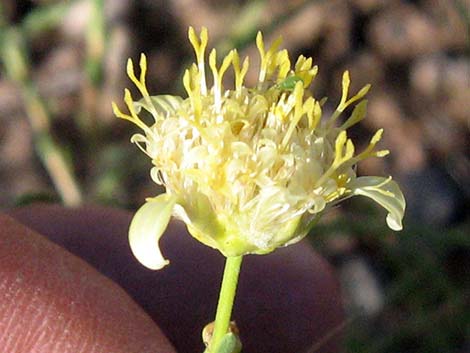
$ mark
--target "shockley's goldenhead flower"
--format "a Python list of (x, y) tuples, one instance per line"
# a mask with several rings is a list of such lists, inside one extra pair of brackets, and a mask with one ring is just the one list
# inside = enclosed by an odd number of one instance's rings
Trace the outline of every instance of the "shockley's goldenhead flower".
[[(295, 243), (305, 236), (323, 212), (340, 201), (354, 195), (362, 195), (373, 199), (388, 211), (386, 222), (392, 230), (400, 230), (406, 202), (398, 185), (389, 177), (356, 177), (355, 167), (358, 162), (370, 157), (383, 157), (389, 153), (385, 150), (377, 150), (376, 145), (382, 137), (382, 129), (378, 130), (363, 151), (356, 153), (354, 144), (347, 136), (347, 129), (365, 117), (367, 100), (363, 100), (371, 85), (364, 86), (355, 96), (349, 97), (350, 74), (345, 71), (342, 81), (342, 97), (334, 113), (328, 119), (322, 119), (322, 101), (316, 100), (308, 90), (317, 72), (311, 58), (300, 56), (292, 69), (287, 50), (278, 50), (280, 38), (266, 51), (261, 32), (257, 34), (256, 42), (261, 59), (258, 81), (254, 87), (244, 87), (244, 79), (249, 67), (248, 57), (241, 63), (237, 50), (232, 50), (218, 66), (216, 49), (209, 53), (209, 65), (213, 83), (211, 89), (206, 82), (205, 50), (208, 42), (207, 29), (203, 28), (199, 36), (190, 27), (189, 39), (195, 51), (197, 62), (185, 71), (183, 81), (188, 98), (167, 95), (150, 96), (145, 84), (146, 59), (143, 54), (140, 59), (140, 77), (136, 76), (132, 61), (128, 60), (127, 73), (142, 95), (142, 99), (134, 101), (129, 91), (125, 91), (124, 99), (130, 113), (125, 115), (113, 104), (114, 113), (119, 117), (131, 121), (143, 130), (143, 134), (134, 134), (131, 139), (152, 159), (151, 178), (158, 184), (166, 187), (166, 193), (150, 199), (136, 212), (131, 224), (129, 234), (131, 249), (144, 266), (157, 270), (167, 264), (158, 247), (158, 241), (165, 230), (172, 215), (185, 222), (191, 235), (203, 243), (218, 250), (227, 257), (248, 254), (266, 254), (279, 247)], [(228, 88), (223, 85), (223, 78), (231, 66), (233, 71), (234, 83)], [(337, 119), (347, 107), (357, 102), (350, 116), (340, 124)], [(154, 119), (149, 127), (140, 117), (146, 111)]]

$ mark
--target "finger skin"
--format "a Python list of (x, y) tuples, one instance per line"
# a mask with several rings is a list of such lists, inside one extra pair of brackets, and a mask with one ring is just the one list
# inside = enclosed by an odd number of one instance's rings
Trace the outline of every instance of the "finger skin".
[[(223, 268), (223, 258), (218, 252), (199, 243), (190, 236), (182, 223), (172, 222), (160, 242), (164, 256), (170, 260), (170, 265), (159, 271), (148, 271), (133, 258), (127, 240), (127, 233), (132, 213), (103, 207), (89, 206), (73, 210), (54, 205), (28, 207), (12, 211), (11, 215), (87, 261), (104, 274), (118, 283), (135, 299), (156, 322), (178, 351), (183, 353), (202, 352), (201, 330), (208, 322), (213, 322)], [(328, 336), (344, 323), (344, 318), (339, 287), (331, 268), (305, 241), (262, 256), (246, 256), (243, 262), (234, 312), (234, 317), (240, 330), (244, 353), (290, 353), (309, 352), (310, 348), (318, 344), (314, 353), (329, 353), (340, 352), (340, 334)]]
[(83, 261), (7, 216), (0, 214), (0, 349), (3, 353), (96, 353), (100, 352), (113, 353), (145, 352), (152, 353), (170, 353), (175, 352), (168, 341), (154, 323), (122, 289)]

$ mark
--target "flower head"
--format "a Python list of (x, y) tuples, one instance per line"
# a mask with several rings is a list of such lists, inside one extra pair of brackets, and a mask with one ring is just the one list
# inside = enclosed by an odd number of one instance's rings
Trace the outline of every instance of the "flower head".
[[(158, 250), (158, 242), (172, 215), (184, 221), (191, 235), (203, 243), (220, 251), (226, 256), (269, 253), (278, 247), (296, 242), (305, 236), (315, 222), (326, 209), (353, 195), (368, 196), (388, 210), (386, 221), (390, 228), (400, 231), (405, 207), (405, 200), (397, 184), (389, 177), (356, 177), (355, 166), (359, 161), (372, 157), (382, 157), (388, 154), (388, 150), (377, 150), (376, 145), (382, 137), (382, 129), (376, 132), (365, 149), (357, 153), (352, 140), (347, 137), (347, 129), (365, 117), (367, 101), (363, 99), (370, 88), (368, 84), (350, 98), (349, 91), (350, 80), (348, 71), (343, 74), (341, 99), (334, 113), (326, 119), (322, 119), (322, 101), (314, 98), (308, 90), (317, 73), (317, 66), (313, 66), (312, 59), (300, 56), (292, 66), (287, 50), (279, 50), (280, 39), (266, 50), (261, 33), (257, 35), (256, 42), (261, 60), (258, 81), (253, 87), (246, 87), (243, 83), (249, 67), (248, 57), (241, 62), (237, 50), (232, 50), (219, 65), (215, 48), (208, 55), (212, 86), (207, 84), (205, 53), (208, 41), (207, 29), (203, 28), (199, 36), (190, 27), (189, 39), (196, 53), (196, 62), (186, 70), (183, 81), (188, 98), (168, 95), (150, 96), (145, 85), (146, 59), (143, 54), (140, 59), (140, 78), (136, 77), (132, 61), (128, 60), (127, 73), (142, 95), (142, 99), (135, 101), (127, 89), (124, 98), (130, 113), (125, 115), (113, 104), (114, 114), (135, 124), (143, 131), (131, 138), (152, 160), (151, 178), (158, 184), (166, 187), (166, 193), (150, 199), (135, 215), (130, 228), (130, 243), (135, 255), (148, 268), (162, 268), (167, 262)], [(357, 102), (350, 116), (340, 124), (338, 118), (345, 109)], [(149, 126), (138, 116), (149, 112), (153, 120)], [(234, 83), (224, 86), (224, 79), (230, 71)]]

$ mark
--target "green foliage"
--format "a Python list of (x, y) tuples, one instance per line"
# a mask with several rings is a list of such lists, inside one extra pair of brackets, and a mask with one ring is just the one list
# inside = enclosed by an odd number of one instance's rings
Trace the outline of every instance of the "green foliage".
[[(372, 208), (367, 221), (348, 218), (344, 218), (327, 225), (318, 225), (315, 229), (315, 236), (311, 237), (316, 248), (323, 248), (332, 234), (346, 234), (342, 236), (359, 239), (359, 245), (372, 260), (373, 266), (379, 269), (384, 285), (385, 307), (376, 317), (366, 318), (358, 314), (346, 328), (346, 338), (347, 352), (378, 353), (412, 352), (417, 353), (456, 353), (458, 347), (463, 347), (468, 336), (468, 300), (465, 293), (469, 293), (470, 287), (465, 271), (465, 263), (468, 269), (468, 256), (470, 252), (470, 224), (464, 224), (445, 231), (421, 225), (415, 225), (409, 220), (402, 232), (393, 234), (382, 225), (381, 215)], [(363, 202), (356, 202), (355, 207), (364, 207)]]

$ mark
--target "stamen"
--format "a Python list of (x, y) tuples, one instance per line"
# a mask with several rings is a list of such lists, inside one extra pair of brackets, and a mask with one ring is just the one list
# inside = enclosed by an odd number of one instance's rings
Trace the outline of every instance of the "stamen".
[(155, 119), (158, 115), (158, 114), (149, 95), (148, 91), (146, 87), (146, 82), (145, 80), (147, 68), (147, 63), (146, 56), (142, 53), (140, 57), (139, 66), (141, 71), (139, 80), (136, 76), (132, 60), (129, 58), (127, 62), (127, 68), (126, 66), (128, 76), (138, 89), (142, 95), (148, 108), (151, 112)]
[(340, 128), (341, 130), (345, 130), (361, 121), (365, 116), (367, 109), (367, 100), (362, 101), (356, 105), (351, 115), (343, 124)]
[(376, 157), (381, 157), (379, 158), (387, 156), (390, 152), (389, 150), (382, 150), (378, 151), (374, 153)]
[(201, 94), (206, 96), (207, 92), (207, 88), (205, 74), (204, 54), (208, 43), (208, 32), (206, 27), (202, 27), (200, 34), (200, 42), (198, 39), (193, 28), (194, 27), (189, 27), (188, 34), (189, 39), (195, 51), (198, 67), (200, 75), (200, 80)]
[(260, 31), (257, 33), (256, 40), (256, 44), (259, 52), (260, 58), (260, 68), (258, 81), (262, 83), (265, 79), (266, 73), (265, 55), (266, 56), (263, 39), (263, 35)]
[(372, 137), (368, 146), (362, 153), (357, 156), (358, 158), (363, 157), (367, 157), (370, 153), (375, 147), (378, 142), (379, 142), (381, 138), (383, 133), (383, 129), (379, 129)]
[(321, 119), (322, 113), (321, 105), (319, 101), (315, 101), (314, 109), (313, 110), (313, 114), (311, 118), (309, 116), (309, 127), (311, 131), (315, 130), (319, 123)]
[(303, 83), (299, 81), (296, 85), (294, 89), (293, 96), (295, 97), (294, 116), (290, 123), (287, 131), (281, 143), (281, 149), (285, 149), (298, 123), (302, 117), (304, 112), (303, 99), (303, 95), (304, 91), (303, 87)]
[(371, 87), (371, 86), (369, 83), (362, 88), (361, 89), (356, 95), (351, 98), (346, 102), (345, 102), (343, 110), (350, 105), (356, 101), (362, 98), (367, 94)]
[(141, 82), (142, 78), (142, 66), (143, 68), (143, 74), (145, 75), (146, 68), (146, 64), (145, 55), (143, 61), (142, 59), (142, 55), (140, 61), (140, 65), (141, 71), (140, 80), (136, 77), (132, 60), (130, 58), (127, 60), (127, 64), (126, 69), (128, 76), (135, 85), (139, 90), (143, 96), (148, 96), (148, 93), (144, 84)]
[(233, 51), (230, 51), (229, 54), (225, 57), (219, 70), (218, 77), (218, 85), (221, 91), (223, 91), (223, 86), (222, 82), (223, 76), (230, 65), (231, 65), (234, 53)]
[(213, 79), (214, 83), (213, 88), (214, 103), (216, 111), (220, 112), (221, 104), (221, 89), (219, 79), (219, 75), (216, 64), (217, 54), (216, 49), (212, 49), (212, 50), (209, 56), (209, 65), (211, 69), (213, 75)]
[(350, 78), (349, 71), (346, 70), (343, 74), (342, 81), (342, 96), (338, 107), (337, 110), (341, 112), (344, 110), (345, 106), (344, 106), (347, 99), (348, 94), (349, 90), (350, 82)]
[(147, 67), (147, 62), (145, 54), (141, 53), (140, 59), (139, 62), (139, 66), (141, 70), (140, 77), (140, 82), (141, 82), (144, 89), (145, 89), (146, 95), (148, 95), (148, 92), (146, 88), (145, 82)]
[(287, 50), (283, 50), (276, 53), (274, 60), (273, 59), (270, 66), (268, 69), (268, 74), (267, 72), (268, 77), (273, 75), (278, 68), (278, 73), (276, 82), (278, 83), (286, 78), (288, 73), (289, 73), (291, 66), (291, 64)]
[(200, 83), (200, 79), (201, 73), (194, 64), (191, 67), (190, 71), (190, 75), (192, 83), (193, 89), (192, 101), (194, 112), (196, 122), (197, 121), (199, 121), (202, 113), (202, 107), (201, 88), (202, 88), (198, 82), (199, 81)]
[[(336, 170), (347, 162), (352, 160), (355, 150), (352, 140), (347, 138), (347, 133), (343, 129), (338, 135), (335, 141), (335, 156), (333, 161), (331, 165), (327, 171), (319, 178), (315, 184), (315, 188), (323, 184)], [(345, 146), (346, 148), (343, 155), (343, 150)]]
[(390, 152), (387, 150), (383, 150), (374, 152), (373, 150), (378, 142), (380, 141), (383, 133), (383, 129), (379, 129), (373, 136), (371, 139), (369, 144), (364, 151), (363, 151), (351, 160), (351, 164), (355, 164), (360, 161), (370, 157), (381, 157), (385, 156)]
[(318, 66), (316, 66), (312, 67), (313, 62), (312, 58), (307, 58), (302, 55), (300, 55), (295, 65), (295, 75), (301, 78), (304, 83), (304, 88), (305, 88), (309, 87), (311, 83), (317, 74), (318, 72)]
[(122, 113), (115, 103), (113, 101), (112, 103), (112, 107), (114, 114), (118, 117), (122, 119), (127, 120), (133, 123), (143, 130), (147, 133), (151, 133), (151, 131), (146, 124), (142, 122), (135, 112), (131, 95), (128, 89), (125, 89), (125, 91), (124, 100), (128, 108), (131, 113), (131, 115), (126, 114)]
[(262, 32), (258, 32), (256, 39), (256, 43), (259, 51), (261, 61), (260, 65), (259, 80), (260, 83), (263, 83), (267, 77), (267, 74), (270, 67), (271, 62), (276, 51), (282, 42), (282, 38), (280, 37), (277, 38), (266, 53), (263, 40)]
[(347, 99), (350, 83), (350, 79), (349, 72), (345, 71), (343, 75), (342, 84), (342, 96), (339, 104), (335, 111), (329, 120), (327, 124), (327, 129), (331, 128), (334, 122), (345, 109), (350, 105), (356, 101), (359, 100), (365, 96), (369, 90), (371, 86), (370, 84), (365, 85), (358, 93), (348, 100)]
[(233, 52), (232, 64), (234, 69), (235, 77), (235, 89), (239, 95), (239, 92), (240, 94), (243, 84), (244, 78), (248, 70), (249, 64), (249, 58), (245, 56), (244, 62), (243, 60), (242, 68), (240, 69), (238, 52), (235, 49)]

